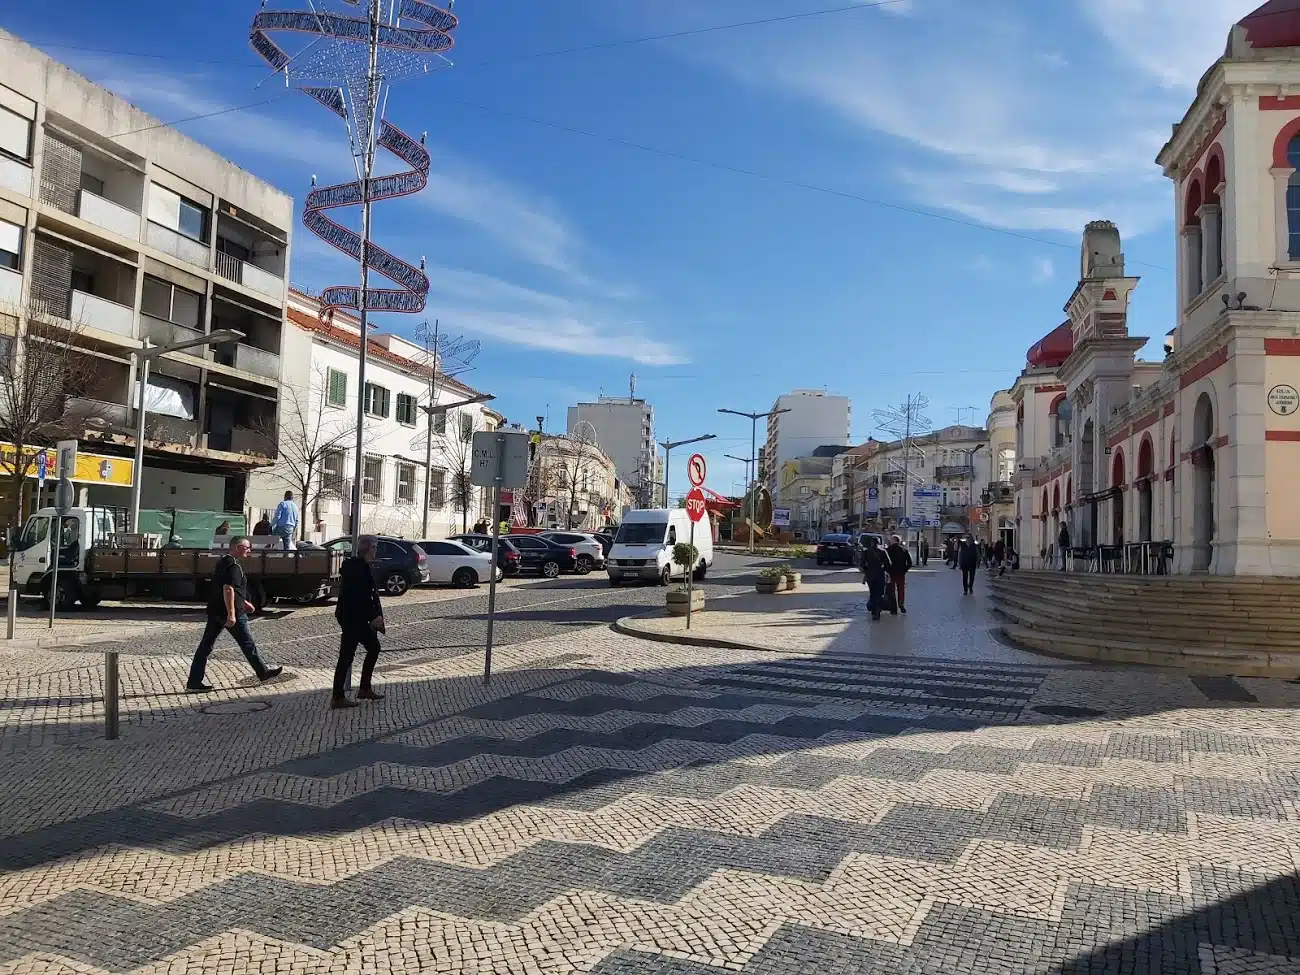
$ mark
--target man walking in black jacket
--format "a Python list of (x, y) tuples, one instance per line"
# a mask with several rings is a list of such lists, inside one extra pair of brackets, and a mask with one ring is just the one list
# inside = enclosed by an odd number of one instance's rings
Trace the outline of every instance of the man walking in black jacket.
[(386, 632), (379, 593), (371, 567), (377, 553), (377, 538), (371, 535), (360, 536), (357, 553), (343, 561), (340, 588), (335, 614), (342, 630), (339, 657), (334, 675), (331, 708), (338, 709), (357, 707), (357, 701), (349, 700), (345, 692), (357, 646), (362, 645), (365, 649), (359, 688), (355, 698), (359, 700), (381, 700), (385, 696), (372, 690), (372, 675), (380, 653), (379, 634)]
[(880, 620), (888, 577), (887, 571), (888, 559), (884, 552), (879, 546), (878, 539), (872, 535), (868, 535), (865, 540), (865, 545), (860, 558), (860, 565), (865, 583), (869, 588), (868, 609), (873, 620)]
[(234, 536), (229, 543), (230, 551), (220, 559), (209, 587), (207, 610), (207, 625), (193, 657), (185, 692), (195, 694), (213, 691), (213, 687), (205, 681), (206, 664), (218, 636), (223, 630), (229, 633), (239, 646), (258, 678), (265, 683), (283, 672), (282, 666), (268, 667), (261, 659), (249, 626), (247, 613), (253, 611), (253, 604), (249, 601), (246, 574), (237, 559), (248, 557), (252, 545), (244, 536)]
[(956, 562), (962, 573), (963, 589), (963, 594), (973, 594), (975, 579), (980, 563), (980, 553), (977, 544), (968, 536), (964, 536), (958, 544), (956, 554)]

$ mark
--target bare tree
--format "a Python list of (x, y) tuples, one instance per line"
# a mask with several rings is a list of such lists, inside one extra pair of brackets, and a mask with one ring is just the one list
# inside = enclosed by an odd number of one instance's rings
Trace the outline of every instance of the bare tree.
[(448, 469), (448, 499), (453, 511), (460, 513), (462, 520), (462, 532), (468, 531), (468, 520), (470, 511), (475, 509), (477, 488), (471, 483), (472, 439), (477, 427), (475, 411), (464, 410), (449, 418), (442, 454)]
[(562, 438), (557, 438), (559, 463), (558, 467), (561, 496), (566, 500), (564, 517), (565, 527), (572, 530), (574, 513), (577, 509), (579, 495), (592, 492), (592, 476), (603, 477), (604, 473), (597, 455), (598, 451), (593, 429), (589, 433), (590, 423), (578, 423), (570, 434)]
[(35, 470), (40, 449), (53, 446), (61, 437), (75, 437), (85, 433), (88, 420), (93, 426), (95, 409), (82, 409), (69, 416), (69, 400), (87, 395), (103, 367), (87, 350), (80, 324), (33, 307), (20, 308), (8, 306), (0, 308), (0, 321), (13, 321), (15, 333), (0, 340), (0, 438), (11, 445), (0, 456), (0, 479), (7, 481), (13, 501), (8, 515), (11, 524), (20, 525), (25, 518), (23, 486)]
[(353, 410), (333, 408), (329, 403), (328, 372), (323, 366), (317, 366), (307, 389), (286, 385), (283, 389), (281, 416), (278, 424), (274, 417), (261, 418), (252, 424), (252, 429), (271, 444), (279, 444), (279, 461), (268, 474), (294, 492), (300, 503), (303, 514), (299, 526), (300, 537), (306, 538), (307, 514), (323, 496), (343, 493), (342, 466), (337, 474), (326, 469), (326, 463), (331, 454), (342, 454), (351, 442), (356, 429)]

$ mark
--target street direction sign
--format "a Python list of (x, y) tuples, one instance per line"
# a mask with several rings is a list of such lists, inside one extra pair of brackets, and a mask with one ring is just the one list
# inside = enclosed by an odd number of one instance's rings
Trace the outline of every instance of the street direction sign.
[(698, 486), (691, 489), (686, 496), (685, 505), (688, 516), (692, 522), (699, 522), (704, 516), (706, 512), (706, 498)]
[(497, 431), (475, 431), (471, 446), (471, 483), (476, 486), (511, 489), (524, 487), (527, 483), (529, 462), (529, 449), (528, 434), (521, 431)]
[(704, 483), (706, 478), (707, 468), (705, 458), (700, 454), (696, 453), (691, 456), (688, 462), (687, 467), (688, 477), (692, 485), (697, 488), (701, 487)]
[(47, 477), (48, 471), (49, 456), (47, 451), (42, 451), (37, 458), (37, 468), (38, 484), (43, 487)]
[(936, 486), (926, 488), (915, 488), (912, 493), (912, 514), (921, 523), (914, 527), (918, 529), (925, 527), (939, 527), (941, 523), (940, 512), (940, 506), (942, 499), (942, 490)]

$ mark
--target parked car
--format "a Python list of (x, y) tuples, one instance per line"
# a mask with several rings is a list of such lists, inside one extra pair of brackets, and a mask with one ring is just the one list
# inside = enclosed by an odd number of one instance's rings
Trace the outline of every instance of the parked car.
[[(498, 556), (497, 561), (505, 576), (514, 576), (519, 574), (522, 568), (520, 552), (505, 535), (498, 539)], [(452, 536), (449, 540), (458, 542), (478, 552), (490, 553), (492, 545), (492, 536), (472, 533)]]
[(614, 543), (615, 535), (605, 532), (597, 532), (592, 535), (600, 542), (605, 559), (608, 560), (609, 554)]
[(493, 570), (498, 580), (504, 576), (500, 567), (493, 569), (490, 550), (486, 552), (478, 551), (458, 541), (448, 540), (422, 540), (417, 543), (427, 556), (428, 582), (435, 584), (451, 584), (459, 588), (471, 588), (482, 582), (490, 581)]
[(590, 534), (584, 533), (560, 531), (548, 531), (540, 533), (540, 537), (545, 538), (558, 544), (574, 548), (576, 553), (575, 572), (580, 575), (586, 575), (594, 569), (604, 568), (606, 558), (605, 552), (599, 540)]
[(832, 533), (822, 537), (816, 548), (816, 561), (818, 565), (841, 562), (851, 566), (857, 564), (857, 553), (853, 536), (846, 534)]
[[(427, 558), (421, 547), (412, 541), (380, 536), (378, 540), (376, 557), (372, 565), (372, 572), (377, 583), (387, 594), (395, 596), (402, 595), (411, 587), (428, 582)], [(348, 536), (335, 539), (325, 543), (324, 548), (348, 555), (352, 554), (352, 538)]]
[(521, 559), (521, 570), (535, 572), (547, 578), (556, 578), (564, 571), (573, 571), (576, 565), (578, 556), (577, 550), (570, 546), (561, 545), (537, 534), (513, 535), (507, 537), (509, 542), (519, 551)]

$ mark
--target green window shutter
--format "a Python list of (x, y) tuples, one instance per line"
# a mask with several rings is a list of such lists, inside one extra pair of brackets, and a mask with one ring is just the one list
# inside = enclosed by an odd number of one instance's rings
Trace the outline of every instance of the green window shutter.
[(347, 374), (337, 370), (329, 369), (328, 373), (327, 386), (327, 401), (331, 406), (346, 406), (347, 384)]

